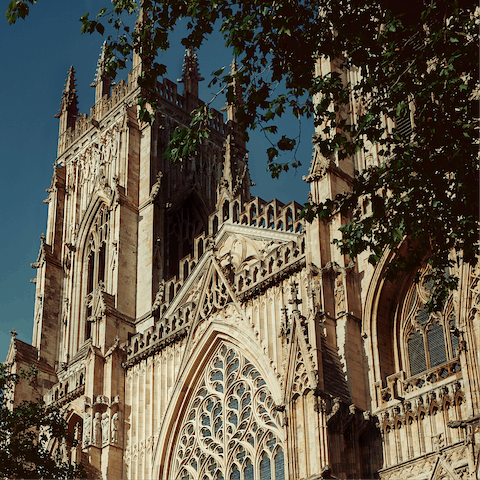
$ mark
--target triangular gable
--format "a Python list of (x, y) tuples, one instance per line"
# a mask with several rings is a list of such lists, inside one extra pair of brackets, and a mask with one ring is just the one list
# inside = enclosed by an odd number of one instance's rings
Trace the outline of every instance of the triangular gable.
[(444, 459), (443, 455), (438, 455), (436, 462), (429, 480), (460, 480), (460, 478), (451, 467)]
[[(200, 324), (208, 322), (208, 317), (225, 308), (229, 305), (233, 305), (235, 311), (238, 316), (245, 320), (242, 310), (230, 283), (226, 277), (212, 251), (210, 251), (208, 265), (205, 265), (206, 272), (203, 276), (201, 283), (196, 286), (199, 301), (196, 307), (187, 340), (186, 352), (189, 353), (198, 337), (198, 329)], [(188, 359), (188, 353), (186, 353), (181, 363), (180, 372), (183, 368)]]
[[(184, 304), (188, 301), (194, 291), (198, 294), (200, 290), (199, 283), (205, 284), (203, 278), (209, 271), (211, 260), (215, 258), (216, 270), (227, 286), (225, 267), (243, 268), (246, 261), (250, 258), (255, 261), (264, 257), (274, 249), (286, 243), (297, 240), (302, 234), (230, 223), (224, 223), (209, 247), (190, 274), (181, 288), (165, 312), (164, 316), (170, 316)], [(242, 242), (247, 246), (245, 251), (239, 253), (234, 251), (235, 245)], [(237, 302), (233, 289), (229, 287), (229, 293), (233, 301)]]
[(288, 355), (286, 357), (286, 365), (284, 365), (284, 371), (288, 372), (284, 386), (285, 402), (297, 393), (302, 394), (305, 389), (309, 388), (313, 390), (317, 389), (317, 376), (314, 372), (317, 370), (313, 356), (310, 352), (311, 348), (306, 341), (301, 323), (303, 318), (298, 310), (292, 313), (289, 320), (290, 324), (289, 327), (290, 331), (287, 336), (286, 340), (290, 347)]

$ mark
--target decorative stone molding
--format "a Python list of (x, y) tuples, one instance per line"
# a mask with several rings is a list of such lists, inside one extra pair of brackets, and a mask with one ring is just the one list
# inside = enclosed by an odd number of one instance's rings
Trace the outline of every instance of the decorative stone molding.
[[(273, 461), (280, 466), (280, 457), (283, 463), (283, 434), (278, 424), (280, 413), (273, 400), (265, 382), (253, 364), (234, 348), (226, 345), (221, 345), (209, 363), (193, 396), (181, 425), (177, 442), (173, 454), (174, 458), (170, 472), (171, 478), (182, 478), (182, 472), (188, 472), (192, 479), (202, 479), (205, 471), (225, 473), (246, 470), (259, 475), (259, 464), (267, 457), (269, 466)], [(283, 478), (279, 470), (277, 479)]]
[(419, 480), (427, 479), (432, 480), (438, 480), (442, 479), (447, 480), (467, 480), (468, 476), (468, 466), (466, 466), (466, 447), (461, 444), (457, 444), (449, 447), (442, 447), (439, 451), (424, 455), (419, 458), (413, 459), (391, 467), (379, 471), (381, 480), (402, 480), (406, 479)]
[(262, 281), (242, 293), (238, 294), (239, 300), (243, 303), (258, 296), (273, 286), (279, 285), (282, 282), (296, 273), (302, 270), (305, 266), (305, 256), (280, 271), (267, 277)]

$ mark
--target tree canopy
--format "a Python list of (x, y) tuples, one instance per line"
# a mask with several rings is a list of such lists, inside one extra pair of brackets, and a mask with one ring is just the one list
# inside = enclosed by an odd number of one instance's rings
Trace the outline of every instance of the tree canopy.
[(64, 412), (56, 406), (48, 406), (40, 399), (36, 400), (24, 401), (17, 405), (13, 404), (12, 396), (15, 386), (21, 381), (35, 382), (36, 372), (34, 368), (27, 372), (23, 372), (19, 375), (10, 373), (8, 364), (0, 364), (0, 478), (33, 478), (62, 479), (85, 478), (85, 473), (80, 465), (73, 465), (60, 456), (61, 448), (52, 453), (51, 449), (52, 443), (75, 445), (75, 440), (69, 432), (64, 416)]
[[(468, 0), (410, 0), (403, 2), (392, 0), (254, 0), (242, 2), (231, 0), (112, 0), (111, 5), (101, 9), (95, 18), (85, 15), (81, 18), (83, 33), (104, 33), (110, 24), (117, 34), (108, 36), (107, 67), (109, 76), (126, 66), (127, 59), (133, 51), (140, 55), (144, 67), (139, 78), (142, 93), (139, 99), (141, 119), (153, 121), (157, 102), (155, 85), (158, 76), (166, 74), (167, 66), (157, 63), (157, 54), (170, 48), (169, 36), (180, 20), (186, 21), (188, 31), (182, 41), (185, 47), (199, 48), (207, 37), (218, 29), (238, 60), (238, 70), (226, 73), (222, 67), (212, 74), (211, 83), (225, 89), (227, 101), (236, 105), (237, 119), (247, 138), (250, 131), (259, 129), (274, 136), (266, 155), (267, 166), (273, 177), (300, 163), (298, 158), (284, 164), (278, 160), (279, 153), (295, 149), (297, 139), (279, 130), (278, 119), (285, 115), (310, 118), (321, 131), (314, 139), (316, 149), (327, 159), (340, 160), (364, 151), (376, 150), (380, 163), (357, 173), (350, 191), (319, 204), (308, 203), (304, 211), (305, 218), (327, 219), (335, 212), (341, 211), (348, 220), (338, 244), (344, 254), (353, 257), (368, 250), (370, 263), (376, 264), (387, 248), (397, 252), (407, 238), (408, 255), (398, 254), (388, 268), (389, 276), (417, 268), (426, 261), (430, 266), (433, 283), (431, 307), (437, 306), (457, 284), (457, 277), (444, 273), (452, 264), (451, 251), (456, 250), (464, 261), (475, 265), (479, 246), (478, 233), (478, 28), (480, 13), (475, 2)], [(196, 144), (209, 135), (206, 120), (210, 114), (208, 106), (202, 105), (192, 113), (192, 125), (175, 132), (166, 153), (173, 162), (185, 161), (194, 154)], [(12, 0), (6, 15), (10, 23), (25, 17), (35, 0)], [(321, 57), (335, 60), (337, 68), (322, 76), (314, 76), (314, 60)], [(355, 122), (341, 112), (353, 102), (360, 106)], [(412, 131), (405, 132), (397, 126), (413, 113)], [(368, 200), (373, 207), (371, 214), (365, 215), (358, 205)], [(128, 24), (127, 15), (137, 15), (142, 8), (135, 30)], [(355, 70), (359, 73), (354, 83), (341, 73)], [(243, 88), (242, 97), (234, 86), (236, 80)]]

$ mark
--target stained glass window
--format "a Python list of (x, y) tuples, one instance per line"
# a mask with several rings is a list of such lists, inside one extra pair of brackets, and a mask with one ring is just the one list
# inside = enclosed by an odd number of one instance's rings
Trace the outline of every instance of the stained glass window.
[(421, 281), (412, 287), (413, 291), (407, 297), (407, 301), (403, 309), (406, 319), (403, 323), (404, 327), (410, 375), (414, 376), (457, 357), (458, 338), (451, 333), (455, 326), (455, 316), (451, 297), (445, 302), (441, 311), (435, 312), (427, 312), (426, 305), (432, 285), (430, 281)]
[(408, 342), (408, 348), (410, 364), (411, 374), (412, 376), (422, 372), (426, 370), (426, 360), (425, 355), (423, 335), (420, 331), (414, 331), (410, 336)]
[(229, 480), (285, 480), (285, 470), (283, 448), (283, 437), (278, 425), (277, 413), (273, 399), (265, 381), (258, 370), (247, 358), (230, 346), (222, 343), (207, 366), (199, 382), (180, 430), (179, 440), (175, 450), (174, 478), (178, 480), (221, 480), (225, 478)]

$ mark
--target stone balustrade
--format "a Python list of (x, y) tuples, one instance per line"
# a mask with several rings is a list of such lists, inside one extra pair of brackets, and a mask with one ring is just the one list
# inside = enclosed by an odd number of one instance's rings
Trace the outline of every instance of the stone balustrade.
[(53, 404), (62, 405), (78, 397), (84, 393), (85, 387), (85, 367), (77, 369), (68, 370), (67, 374), (69, 375), (64, 378), (59, 372), (60, 381), (44, 394), (44, 400), (46, 404)]
[(449, 422), (469, 417), (465, 400), (463, 379), (451, 375), (443, 382), (434, 385), (430, 384), (428, 389), (415, 391), (406, 398), (397, 397), (387, 402), (387, 406), (374, 413), (379, 420), (379, 426), (384, 442), (384, 468), (403, 463), (462, 442), (464, 438), (464, 432), (450, 428)]
[(423, 391), (430, 386), (451, 377), (457, 378), (461, 378), (461, 368), (459, 359), (456, 358), (448, 362), (441, 364), (407, 379), (403, 370), (387, 377), (385, 387), (379, 384), (377, 386), (377, 408), (383, 408), (393, 401), (411, 397), (411, 396)]

